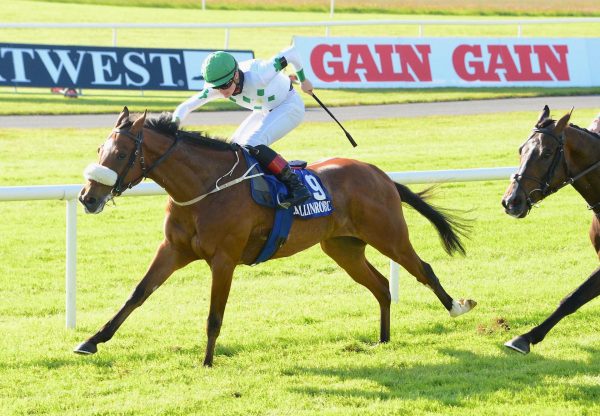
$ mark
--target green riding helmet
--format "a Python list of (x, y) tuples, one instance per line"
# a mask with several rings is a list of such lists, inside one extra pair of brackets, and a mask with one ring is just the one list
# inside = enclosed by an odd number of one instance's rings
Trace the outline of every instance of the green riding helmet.
[(238, 68), (237, 60), (230, 54), (223, 51), (218, 51), (212, 53), (207, 56), (202, 65), (202, 75), (205, 81), (205, 87), (217, 87), (230, 81), (233, 77)]

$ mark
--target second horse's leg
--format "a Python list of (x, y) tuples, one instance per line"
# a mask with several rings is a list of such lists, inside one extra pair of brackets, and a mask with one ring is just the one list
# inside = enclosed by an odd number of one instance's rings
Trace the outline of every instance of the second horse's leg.
[(542, 341), (550, 330), (564, 317), (574, 312), (586, 303), (600, 295), (600, 267), (591, 274), (585, 282), (574, 291), (563, 299), (557, 309), (541, 324), (535, 327), (527, 333), (520, 335), (505, 343), (504, 345), (523, 354), (530, 353), (530, 344), (536, 344)]
[(97, 352), (97, 344), (109, 341), (115, 333), (132, 311), (138, 307), (161, 285), (163, 284), (174, 271), (184, 266), (194, 259), (193, 257), (184, 255), (177, 251), (165, 240), (160, 246), (148, 270), (129, 298), (113, 318), (108, 321), (99, 331), (74, 349), (74, 353), (85, 354), (92, 354)]

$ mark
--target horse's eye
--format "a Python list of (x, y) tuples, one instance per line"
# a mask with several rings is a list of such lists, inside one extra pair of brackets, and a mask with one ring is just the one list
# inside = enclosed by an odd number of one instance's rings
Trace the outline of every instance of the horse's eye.
[(542, 153), (542, 157), (543, 159), (547, 159), (551, 157), (553, 153), (551, 150), (547, 149), (544, 149)]
[(118, 159), (121, 160), (125, 159), (127, 155), (125, 153), (121, 152), (119, 152), (117, 156)]

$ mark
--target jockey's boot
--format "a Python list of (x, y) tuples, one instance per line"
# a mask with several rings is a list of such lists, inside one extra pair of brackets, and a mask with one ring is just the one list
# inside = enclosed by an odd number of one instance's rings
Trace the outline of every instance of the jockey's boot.
[(297, 175), (293, 172), (288, 163), (283, 157), (265, 145), (259, 145), (252, 148), (251, 153), (266, 170), (273, 174), (285, 185), (288, 190), (288, 195), (284, 200), (278, 201), (279, 206), (284, 209), (288, 209), (301, 204), (310, 198), (311, 194), (303, 183), (298, 179)]
[(289, 192), (287, 198), (282, 201), (278, 201), (279, 206), (284, 209), (288, 209), (294, 206), (300, 205), (309, 199), (311, 195), (305, 185), (301, 182), (296, 174), (292, 170), (287, 162), (282, 157), (278, 155), (285, 165), (281, 170), (279, 174), (274, 174), (278, 179), (285, 184)]

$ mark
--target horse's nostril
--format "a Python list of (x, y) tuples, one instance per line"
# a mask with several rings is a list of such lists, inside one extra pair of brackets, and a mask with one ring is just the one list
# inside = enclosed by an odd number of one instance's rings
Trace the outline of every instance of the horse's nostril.
[(85, 199), (85, 202), (88, 204), (95, 204), (96, 202), (96, 198), (93, 197), (89, 197)]
[(507, 208), (507, 204), (506, 199), (502, 199), (501, 203), (504, 208)]

